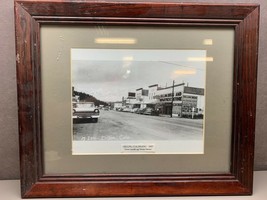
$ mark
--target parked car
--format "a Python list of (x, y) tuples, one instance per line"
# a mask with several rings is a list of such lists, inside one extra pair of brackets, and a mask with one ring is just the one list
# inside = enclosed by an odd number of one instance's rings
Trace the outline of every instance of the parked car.
[(155, 113), (154, 109), (150, 108), (146, 108), (144, 112), (142, 113), (145, 115), (153, 115), (153, 113)]
[(125, 107), (125, 109), (124, 107), (122, 111), (125, 112), (130, 112), (131, 110), (131, 108)]
[(120, 107), (114, 109), (117, 111), (122, 111), (122, 108)]
[(142, 114), (146, 115), (150, 115), (157, 116), (159, 115), (159, 110), (155, 110), (154, 108), (145, 108), (145, 109)]
[(141, 108), (143, 109), (138, 109), (136, 113), (139, 114), (144, 114), (146, 108)]
[(73, 102), (73, 113), (72, 117), (73, 119), (73, 123), (85, 123), (91, 121), (96, 122), (94, 123), (98, 122), (98, 118), (100, 117), (100, 112), (98, 108), (96, 108), (93, 102)]
[(140, 109), (138, 108), (132, 108), (131, 111), (131, 113), (135, 113)]
[(103, 110), (109, 111), (110, 109), (110, 108), (106, 106), (106, 107), (103, 108)]

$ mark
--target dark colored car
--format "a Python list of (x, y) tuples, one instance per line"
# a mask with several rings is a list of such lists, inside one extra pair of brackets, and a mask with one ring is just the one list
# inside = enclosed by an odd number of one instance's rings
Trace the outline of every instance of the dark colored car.
[(154, 111), (154, 109), (150, 108), (146, 108), (144, 112), (142, 113), (145, 115), (152, 115)]
[(138, 114), (144, 114), (144, 113), (146, 109), (147, 108), (141, 108), (143, 109), (139, 109), (135, 112)]
[(158, 116), (159, 115), (159, 111), (157, 111), (153, 108), (145, 108), (144, 112), (142, 113), (145, 115), (149, 115)]

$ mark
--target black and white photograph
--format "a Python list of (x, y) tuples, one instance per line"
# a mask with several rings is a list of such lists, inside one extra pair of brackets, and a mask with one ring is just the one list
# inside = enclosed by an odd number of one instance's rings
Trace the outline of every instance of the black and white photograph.
[(204, 154), (205, 90), (206, 64), (206, 50), (199, 50), (147, 49), (83, 49), (71, 48), (72, 100), (72, 155), (91, 154)]

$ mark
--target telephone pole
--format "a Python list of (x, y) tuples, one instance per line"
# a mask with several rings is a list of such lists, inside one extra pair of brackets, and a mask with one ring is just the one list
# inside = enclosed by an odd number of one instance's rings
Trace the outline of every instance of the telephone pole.
[(174, 93), (174, 86), (175, 82), (173, 79), (172, 91), (172, 95), (171, 106), (171, 110), (170, 117), (172, 117), (173, 109)]

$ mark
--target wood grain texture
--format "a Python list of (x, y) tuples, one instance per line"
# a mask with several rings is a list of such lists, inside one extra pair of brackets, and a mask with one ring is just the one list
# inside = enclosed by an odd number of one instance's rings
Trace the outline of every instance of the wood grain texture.
[[(167, 3), (155, 2), (127, 2), (119, 1), (115, 2), (56, 0), (19, 0), (15, 2), (16, 26), (17, 78), (19, 113), (21, 176), (22, 197), (62, 197), (137, 196), (164, 196), (187, 195), (247, 195), (252, 194), (255, 122), (256, 92), (259, 18), (259, 6), (250, 4), (241, 5), (199, 4), (179, 3), (171, 2)], [(102, 24), (158, 26), (164, 27), (169, 26), (208, 26), (215, 27), (226, 26), (235, 28), (235, 55), (233, 89), (233, 118), (231, 172), (227, 174), (181, 174), (177, 173), (169, 174), (111, 174), (105, 175), (101, 174), (89, 175), (85, 174), (79, 175), (60, 175), (48, 176), (43, 174), (41, 107), (40, 66), (40, 26), (47, 23), (56, 25), (75, 24)]]
[[(211, 8), (208, 4), (194, 3), (180, 3), (156, 1), (143, 2), (125, 1), (90, 1), (90, 0), (78, 2), (74, 0), (62, 0), (64, 1), (56, 0), (51, 4), (47, 1), (26, 0), (24, 1), (16, 1), (21, 3), (22, 7), (33, 16), (48, 16), (52, 15), (57, 16), (64, 16), (85, 17), (89, 16), (94, 17), (98, 16), (103, 17), (126, 17), (135, 16), (139, 18), (144, 18), (146, 17), (153, 18), (157, 17), (162, 18), (207, 18), (220, 19), (242, 19), (255, 8), (255, 5), (248, 5), (250, 4), (235, 6), (236, 5), (214, 4)], [(224, 15), (227, 11), (228, 15)], [(38, 4), (33, 3), (38, 1)]]

